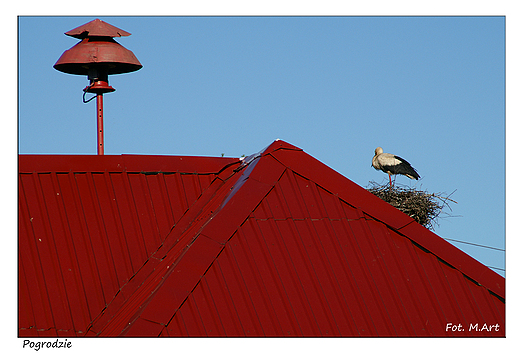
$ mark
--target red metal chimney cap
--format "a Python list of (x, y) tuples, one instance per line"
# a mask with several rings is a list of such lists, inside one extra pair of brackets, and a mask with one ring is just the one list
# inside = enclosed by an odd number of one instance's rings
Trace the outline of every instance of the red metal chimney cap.
[(130, 33), (120, 29), (103, 21), (99, 19), (94, 20), (89, 22), (65, 33), (65, 34), (75, 38), (82, 39), (86, 37), (98, 36), (105, 37), (115, 37), (130, 36)]

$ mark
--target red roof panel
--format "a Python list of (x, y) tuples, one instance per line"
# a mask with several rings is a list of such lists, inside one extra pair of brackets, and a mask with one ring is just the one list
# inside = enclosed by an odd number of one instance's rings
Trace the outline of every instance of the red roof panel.
[[(290, 144), (277, 140), (263, 151), (244, 160), (217, 158), (123, 156), (113, 157), (52, 157), (20, 156), (20, 305), (30, 305), (19, 309), (20, 336), (51, 335), (149, 336), (504, 336), (505, 295), (503, 278), (357, 185)], [(446, 333), (446, 324), (450, 322), (456, 324), (500, 324), (499, 331), (490, 333), (469, 332)]]
[[(29, 156), (20, 156), (19, 169), (20, 233), (19, 244), (21, 272), (24, 276), (20, 283), (20, 298), (28, 307), (20, 308), (20, 335), (43, 334), (57, 335), (56, 328), (77, 335), (84, 334), (89, 324), (107, 305), (157, 248), (175, 224), (223, 168), (230, 164), (238, 164), (238, 159), (186, 157), (82, 156)], [(188, 172), (195, 166), (202, 174)]]

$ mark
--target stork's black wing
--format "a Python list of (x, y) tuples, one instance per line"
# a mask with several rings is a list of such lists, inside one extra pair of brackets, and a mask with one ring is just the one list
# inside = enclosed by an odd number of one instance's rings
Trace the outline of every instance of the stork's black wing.
[(401, 162), (392, 167), (385, 167), (393, 174), (409, 175), (416, 179), (420, 179), (420, 175), (417, 172), (411, 165), (411, 164), (401, 157), (395, 156), (396, 161), (397, 160)]

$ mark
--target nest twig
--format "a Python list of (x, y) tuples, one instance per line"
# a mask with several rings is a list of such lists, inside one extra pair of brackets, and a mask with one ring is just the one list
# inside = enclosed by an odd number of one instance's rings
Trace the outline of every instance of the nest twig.
[(443, 193), (429, 193), (425, 191), (420, 191), (410, 187), (402, 185), (394, 185), (390, 186), (390, 184), (381, 185), (371, 181), (367, 190), (411, 217), (419, 223), (429, 229), (434, 231), (434, 225), (439, 225), (437, 219), (446, 207), (451, 211), (450, 202), (458, 203), (450, 198), (455, 191), (447, 196)]

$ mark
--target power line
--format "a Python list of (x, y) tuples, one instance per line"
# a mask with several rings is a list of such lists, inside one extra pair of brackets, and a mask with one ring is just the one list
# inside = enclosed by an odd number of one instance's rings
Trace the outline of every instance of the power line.
[[(505, 249), (503, 249), (487, 246), (473, 243), (457, 240), (452, 239), (448, 238), (442, 238), (449, 241), (451, 241), (466, 244), (479, 247), (505, 252)], [(488, 267), (492, 269), (500, 270), (505, 272), (505, 269), (491, 266), (485, 265)]]
[(503, 249), (487, 246), (463, 241), (446, 238), (443, 238), (443, 239), (455, 242), (462, 243), (479, 247), (505, 252), (505, 249)]

